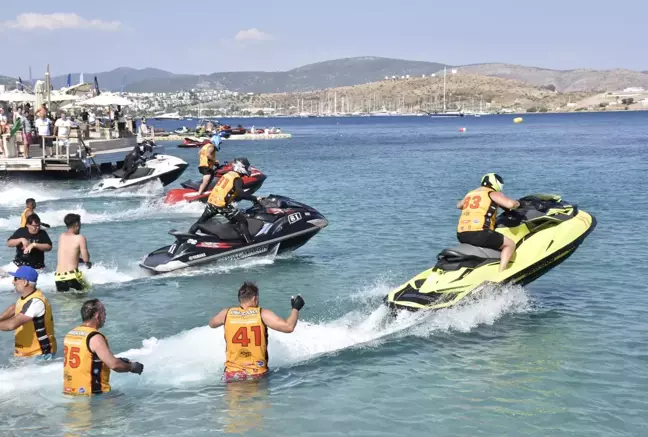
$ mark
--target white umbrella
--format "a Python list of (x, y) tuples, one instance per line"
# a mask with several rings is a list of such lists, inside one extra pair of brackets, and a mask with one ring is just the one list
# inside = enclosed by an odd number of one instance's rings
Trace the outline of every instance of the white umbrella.
[(40, 80), (39, 80), (35, 83), (34, 90), (36, 96), (34, 108), (38, 109), (39, 108), (41, 107), (45, 100), (45, 96), (44, 81)]
[(75, 101), (80, 99), (79, 96), (75, 95), (66, 94), (58, 93), (52, 93), (51, 96), (51, 102)]
[(37, 97), (33, 94), (28, 93), (24, 91), (14, 90), (13, 91), (7, 92), (0, 94), (0, 101), (9, 102), (13, 103), (16, 102), (35, 102)]
[(125, 98), (115, 94), (103, 93), (98, 96), (89, 99), (78, 103), (79, 105), (86, 106), (107, 106), (116, 105), (125, 106), (129, 106), (134, 104), (133, 102)]

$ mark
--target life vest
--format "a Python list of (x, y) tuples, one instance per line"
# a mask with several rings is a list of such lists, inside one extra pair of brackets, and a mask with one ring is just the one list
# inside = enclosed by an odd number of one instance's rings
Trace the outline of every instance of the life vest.
[(89, 347), (89, 341), (95, 335), (99, 335), (104, 336), (97, 329), (81, 325), (76, 327), (67, 334), (64, 339), (64, 380), (63, 393), (70, 395), (87, 395), (105, 393), (110, 391), (111, 387), (109, 382), (110, 376), (110, 370)]
[(204, 145), (201, 149), (199, 153), (199, 167), (206, 167), (211, 168), (215, 165), (216, 159), (216, 154), (215, 147), (211, 154), (208, 150), (209, 147), (213, 146), (211, 142)]
[(464, 198), (462, 211), (457, 228), (457, 233), (489, 230), (494, 230), (495, 228), (497, 209), (497, 204), (490, 198), (489, 193), (496, 191), (489, 187), (480, 187), (468, 193)]
[(31, 209), (26, 208), (21, 215), (21, 221), (20, 226), (21, 228), (26, 226), (27, 222), (27, 219), (29, 215), (33, 214), (33, 211), (29, 210)]
[(30, 302), (34, 299), (39, 299), (45, 304), (45, 312), (43, 316), (39, 317), (34, 317), (31, 322), (26, 323), (15, 330), (15, 347), (14, 356), (27, 357), (44, 354), (55, 354), (57, 350), (57, 345), (54, 333), (54, 328), (53, 317), (51, 307), (48, 301), (40, 290), (36, 290), (26, 297), (20, 297), (17, 302), (15, 308), (15, 315), (20, 314), (25, 307), (32, 304)]
[(262, 320), (260, 307), (250, 307), (245, 309), (241, 307), (234, 307), (227, 311), (224, 327), (224, 333), (226, 345), (226, 355), (225, 372), (244, 372), (250, 375), (261, 375), (268, 371), (267, 335), (267, 328)]
[(224, 207), (231, 204), (234, 193), (234, 183), (236, 179), (240, 178), (240, 176), (237, 172), (231, 171), (219, 178), (218, 182), (208, 197), (208, 203), (218, 207)]

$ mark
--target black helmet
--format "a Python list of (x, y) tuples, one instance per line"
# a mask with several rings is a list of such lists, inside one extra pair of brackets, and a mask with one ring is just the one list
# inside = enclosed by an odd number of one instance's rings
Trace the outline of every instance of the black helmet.
[(232, 163), (232, 170), (240, 174), (247, 175), (251, 174), (250, 173), (249, 170), (250, 164), (248, 159), (243, 157), (244, 158), (235, 158)]

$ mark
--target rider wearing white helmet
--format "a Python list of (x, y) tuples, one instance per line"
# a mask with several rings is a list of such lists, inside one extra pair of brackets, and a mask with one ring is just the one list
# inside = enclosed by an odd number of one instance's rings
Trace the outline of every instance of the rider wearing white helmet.
[(245, 216), (236, 208), (232, 204), (234, 201), (247, 200), (258, 203), (259, 198), (244, 191), (243, 187), (242, 176), (250, 175), (250, 164), (247, 158), (236, 158), (232, 163), (232, 170), (221, 177), (214, 188), (211, 192), (205, 209), (202, 215), (194, 225), (189, 229), (189, 233), (195, 233), (201, 223), (205, 222), (218, 214), (224, 215), (231, 223), (238, 224), (242, 235), (247, 243), (251, 243), (253, 239), (249, 232)]
[(505, 270), (516, 248), (515, 243), (509, 238), (495, 231), (495, 225), (498, 206), (508, 209), (514, 209), (520, 206), (519, 202), (508, 197), (502, 193), (504, 182), (501, 176), (494, 173), (488, 173), (482, 177), (481, 186), (469, 192), (455, 206), (462, 211), (457, 228), (457, 239), (462, 243), (501, 251), (500, 260), (500, 271)]

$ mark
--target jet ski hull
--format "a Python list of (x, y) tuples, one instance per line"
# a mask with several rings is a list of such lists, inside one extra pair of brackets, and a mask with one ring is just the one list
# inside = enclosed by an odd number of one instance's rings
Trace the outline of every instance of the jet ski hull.
[[(181, 202), (196, 202), (194, 201), (206, 202), (213, 188), (216, 184), (221, 176), (231, 170), (231, 165), (225, 165), (217, 170), (216, 176), (201, 196), (198, 197), (191, 195), (197, 192), (202, 181), (187, 180), (181, 183), (182, 188), (169, 190), (164, 199), (164, 203), (169, 204), (175, 204)], [(250, 167), (251, 173), (249, 176), (242, 176), (243, 187), (246, 192), (253, 193), (257, 191), (263, 184), (267, 176), (254, 167)]]
[(188, 167), (188, 163), (181, 159), (170, 155), (155, 155), (154, 157), (146, 161), (145, 165), (137, 169), (135, 173), (126, 180), (122, 182), (123, 172), (123, 168), (113, 173), (112, 177), (105, 178), (91, 189), (91, 193), (128, 188), (143, 185), (156, 180), (159, 180), (163, 186), (169, 185), (180, 177)]
[(510, 221), (507, 227), (506, 218), (499, 220), (497, 230), (515, 241), (518, 247), (506, 271), (499, 273), (499, 251), (484, 251), (484, 255), (471, 256), (466, 247), (475, 249), (474, 246), (460, 245), (452, 249), (446, 249), (439, 254), (437, 263), (433, 268), (426, 270), (391, 292), (385, 298), (385, 303), (393, 309), (406, 309), (414, 311), (424, 309), (439, 309), (454, 306), (470, 295), (490, 285), (518, 284), (525, 285), (535, 280), (566, 260), (580, 245), (596, 226), (596, 219), (588, 213), (570, 205), (564, 208), (559, 203), (545, 215), (531, 211), (533, 218), (527, 221)]
[[(295, 250), (305, 244), (322, 229), (328, 225), (328, 221), (317, 211), (305, 205), (293, 203), (291, 199), (280, 196), (269, 196), (269, 205), (263, 208), (255, 206), (246, 211), (249, 229), (254, 238), (253, 243), (246, 243), (230, 224), (214, 219), (200, 226), (200, 233), (192, 234), (169, 231), (176, 239), (173, 244), (159, 248), (142, 259), (140, 266), (155, 273), (163, 273), (201, 264), (224, 263), (252, 257), (263, 256)], [(290, 201), (287, 203), (273, 203), (276, 199)], [(302, 209), (299, 205), (306, 206)]]

